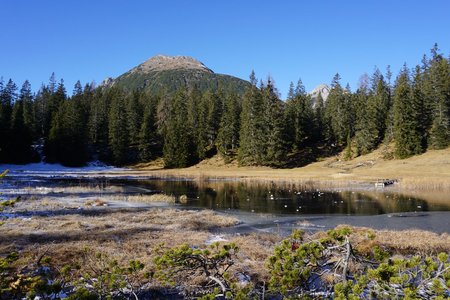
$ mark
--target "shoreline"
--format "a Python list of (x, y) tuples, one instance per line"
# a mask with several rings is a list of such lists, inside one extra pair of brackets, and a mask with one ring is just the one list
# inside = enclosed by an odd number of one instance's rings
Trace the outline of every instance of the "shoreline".
[(322, 188), (341, 188), (345, 187), (356, 188), (363, 186), (374, 185), (378, 179), (389, 179), (399, 181), (387, 187), (394, 188), (399, 192), (422, 191), (450, 191), (450, 148), (442, 150), (434, 150), (403, 160), (383, 160), (377, 151), (367, 155), (358, 157), (349, 161), (342, 161), (335, 157), (330, 157), (322, 161), (312, 163), (303, 167), (287, 169), (278, 169), (266, 167), (240, 167), (235, 163), (227, 164), (217, 155), (198, 164), (190, 167), (178, 169), (164, 169), (162, 160), (146, 164), (131, 166), (132, 173), (135, 175), (165, 178), (187, 178), (198, 181), (215, 180), (230, 180), (266, 182), (272, 182), (280, 184), (297, 184), (312, 185)]

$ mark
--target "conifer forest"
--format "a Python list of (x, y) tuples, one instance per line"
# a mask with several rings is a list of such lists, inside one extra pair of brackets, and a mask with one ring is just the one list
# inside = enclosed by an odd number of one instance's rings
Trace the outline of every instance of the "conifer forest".
[(42, 160), (60, 163), (67, 166), (80, 166), (92, 160), (99, 160), (116, 165), (128, 165), (163, 157), (166, 168), (178, 168), (192, 165), (219, 152), (228, 161), (237, 160), (240, 165), (283, 167), (301, 166), (322, 157), (343, 151), (345, 158), (350, 158), (369, 153), (380, 146), (394, 145), (393, 150), (385, 153), (386, 157), (405, 158), (422, 153), (429, 149), (441, 149), (450, 146), (450, 61), (435, 45), (416, 67), (404, 65), (395, 77), (389, 68), (382, 70), (375, 68), (371, 75), (362, 75), (358, 87), (353, 91), (342, 83), (340, 75), (336, 74), (332, 79), (327, 101), (320, 96), (313, 98), (306, 92), (301, 80), (291, 85), (286, 101), (280, 99), (273, 79), (258, 80), (252, 71), (245, 93), (225, 91), (220, 88), (202, 90), (195, 86), (181, 86), (175, 91), (151, 93), (137, 89), (130, 91), (114, 86), (83, 85), (78, 81), (70, 94), (63, 80), (58, 80), (53, 73), (47, 83), (34, 93), (28, 80), (19, 86), (11, 79), (0, 81), (0, 163), (22, 164)]

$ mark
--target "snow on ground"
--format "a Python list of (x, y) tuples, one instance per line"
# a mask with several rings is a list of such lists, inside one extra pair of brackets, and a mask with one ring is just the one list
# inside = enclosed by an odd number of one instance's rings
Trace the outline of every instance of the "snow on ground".
[(101, 172), (108, 172), (123, 171), (128, 169), (110, 166), (98, 161), (94, 161), (89, 163), (83, 167), (66, 167), (59, 164), (51, 164), (42, 162), (38, 163), (34, 163), (22, 165), (4, 164), (0, 164), (0, 171), (9, 170), (8, 176), (31, 174), (39, 174), (52, 176), (53, 175), (58, 175), (74, 173)]

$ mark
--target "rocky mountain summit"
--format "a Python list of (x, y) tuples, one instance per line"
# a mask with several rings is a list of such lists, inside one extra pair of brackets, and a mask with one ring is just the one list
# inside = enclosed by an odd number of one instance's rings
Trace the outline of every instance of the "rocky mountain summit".
[(230, 93), (243, 94), (245, 90), (250, 84), (249, 82), (229, 75), (215, 73), (198, 60), (188, 56), (173, 56), (157, 55), (142, 63), (116, 78), (112, 82), (109, 80), (102, 86), (115, 86), (123, 89), (128, 92), (137, 91), (144, 91), (156, 95), (163, 93), (173, 93), (183, 86), (189, 89), (195, 87), (201, 91), (214, 91), (221, 90), (226, 93)]
[(145, 73), (163, 71), (170, 70), (185, 69), (205, 71), (205, 72), (214, 73), (213, 71), (208, 68), (201, 62), (191, 57), (187, 56), (172, 56), (158, 55), (149, 59), (143, 63), (132, 69), (131, 72), (138, 72)]
[(316, 87), (309, 93), (311, 96), (313, 106), (315, 106), (317, 102), (318, 96), (321, 95), (324, 102), (326, 102), (327, 99), (330, 92), (330, 88), (328, 85), (324, 84), (321, 84)]

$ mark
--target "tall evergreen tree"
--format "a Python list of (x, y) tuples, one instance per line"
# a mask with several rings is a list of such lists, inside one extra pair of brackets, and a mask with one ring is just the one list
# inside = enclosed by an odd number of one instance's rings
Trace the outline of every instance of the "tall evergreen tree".
[(12, 147), (11, 140), (11, 122), (14, 102), (15, 104), (17, 97), (17, 87), (15, 83), (10, 79), (9, 79), (7, 83), (0, 91), (0, 161), (8, 162), (11, 155), (14, 151)]
[(109, 147), (111, 151), (112, 155), (113, 162), (116, 164), (121, 165), (125, 164), (128, 160), (127, 152), (129, 144), (129, 134), (127, 128), (128, 123), (127, 119), (126, 108), (126, 102), (124, 93), (120, 89), (115, 89), (110, 93), (111, 98), (110, 102), (111, 106), (109, 113), (109, 121), (108, 125), (109, 133)]
[(289, 98), (286, 103), (286, 107), (285, 114), (286, 114), (287, 134), (286, 138), (291, 147), (294, 152), (300, 150), (307, 142), (312, 140), (315, 129), (314, 126), (314, 117), (311, 97), (306, 92), (301, 80), (299, 80), (292, 98)]
[(240, 118), (241, 108), (241, 100), (238, 95), (230, 93), (226, 97), (224, 103), (224, 111), (221, 118), (220, 127), (217, 138), (217, 147), (221, 155), (227, 160), (231, 159), (235, 155), (239, 145)]
[(395, 150), (395, 155), (399, 158), (405, 158), (422, 152), (422, 137), (420, 133), (417, 115), (420, 108), (415, 105), (411, 87), (408, 68), (405, 65), (397, 78), (394, 93), (394, 105), (393, 109), (394, 115), (394, 128)]
[(32, 105), (32, 97), (29, 83), (26, 80), (20, 91), (19, 98), (15, 101), (12, 112), (10, 134), (10, 150), (8, 154), (8, 161), (14, 163), (19, 164), (31, 162), (33, 160), (32, 149), (32, 134), (31, 129), (32, 123), (32, 117), (31, 113)]
[(116, 91), (114, 88), (104, 92), (100, 89), (98, 89), (94, 92), (92, 96), (92, 100), (90, 104), (90, 111), (88, 123), (88, 128), (89, 144), (93, 146), (94, 150), (93, 157), (95, 159), (106, 159), (108, 155), (107, 151), (109, 142), (108, 138), (109, 134), (109, 110), (111, 105), (111, 101)]
[(186, 167), (197, 159), (194, 155), (192, 139), (189, 128), (185, 126), (187, 113), (187, 99), (188, 97), (186, 89), (179, 89), (170, 101), (170, 109), (168, 117), (165, 124), (163, 153), (165, 168), (175, 168)]
[(332, 81), (330, 93), (327, 100), (325, 110), (325, 114), (327, 122), (329, 122), (331, 131), (331, 136), (335, 139), (338, 144), (343, 145), (347, 142), (347, 137), (352, 131), (351, 113), (349, 100), (349, 96), (348, 92), (344, 91), (340, 83), (340, 75), (336, 74)]
[(320, 142), (324, 142), (325, 139), (326, 141), (327, 133), (327, 125), (325, 115), (325, 104), (322, 96), (320, 92), (317, 97), (316, 101), (313, 106), (314, 110), (314, 129), (315, 127), (313, 138), (314, 136), (314, 141), (315, 143)]
[(160, 151), (159, 137), (157, 133), (156, 118), (156, 108), (158, 101), (158, 97), (151, 97), (145, 94), (144, 109), (143, 107), (144, 112), (143, 119), (139, 134), (139, 156), (142, 161), (146, 161), (156, 156)]
[(276, 90), (271, 78), (269, 78), (267, 84), (262, 91), (264, 115), (263, 116), (263, 122), (264, 126), (263, 128), (264, 136), (262, 136), (264, 148), (262, 149), (263, 153), (263, 165), (276, 166), (280, 166), (285, 161), (286, 153), (284, 116), (284, 109), (282, 101), (278, 97)]
[(142, 121), (143, 116), (140, 98), (142, 97), (141, 92), (136, 91), (127, 97), (126, 110), (127, 128), (129, 135), (129, 142), (131, 146), (138, 146), (139, 142), (139, 137)]
[(429, 68), (425, 70), (424, 90), (426, 107), (428, 112), (426, 120), (429, 127), (429, 142), (432, 149), (442, 149), (448, 147), (450, 144), (450, 62), (440, 54), (436, 43), (431, 51), (432, 55), (431, 59), (428, 63)]
[(238, 161), (240, 165), (261, 165), (264, 161), (264, 154), (265, 140), (266, 140), (264, 128), (265, 128), (265, 121), (263, 116), (264, 108), (264, 103), (261, 91), (256, 86), (257, 82), (253, 70), (250, 76), (251, 87), (247, 88), (246, 92), (244, 93), (242, 105), (240, 135), (240, 147), (238, 151)]
[(390, 103), (388, 87), (380, 71), (376, 69), (372, 77), (372, 86), (370, 91), (368, 90), (368, 86), (362, 87), (357, 91), (355, 98), (358, 104), (356, 106), (357, 114), (356, 130), (355, 137), (358, 154), (366, 154), (375, 149), (381, 142), (385, 136), (388, 113), (390, 109)]

